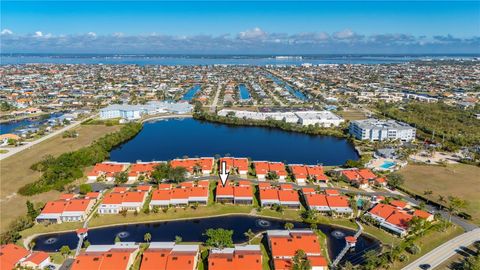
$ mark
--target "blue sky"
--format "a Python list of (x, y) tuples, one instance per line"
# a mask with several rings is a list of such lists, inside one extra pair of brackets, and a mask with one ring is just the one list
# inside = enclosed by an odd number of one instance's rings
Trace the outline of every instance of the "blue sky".
[(180, 1), (166, 2), (150, 1), (146, 2), (112, 1), (97, 2), (93, 1), (8, 1), (2, 1), (1, 16), (2, 52), (48, 52), (48, 48), (63, 52), (137, 52), (178, 53), (199, 52), (266, 53), (269, 48), (274, 52), (310, 53), (355, 52), (359, 53), (384, 52), (438, 53), (443, 52), (479, 52), (480, 20), (480, 1), (463, 2), (431, 1), (396, 2), (390, 1), (290, 2), (285, 1), (247, 2), (224, 1), (220, 2), (184, 2)]

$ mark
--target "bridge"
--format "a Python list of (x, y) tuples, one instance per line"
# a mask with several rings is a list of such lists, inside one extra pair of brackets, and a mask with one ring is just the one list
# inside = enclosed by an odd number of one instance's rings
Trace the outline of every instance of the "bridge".
[[(332, 268), (336, 268), (336, 267), (338, 264), (343, 258), (351, 247), (351, 245), (350, 243), (346, 241), (345, 247), (342, 250), (337, 256), (331, 265)], [(363, 230), (363, 226), (356, 220), (355, 221), (356, 223), (359, 228), (358, 229), (354, 236), (353, 236), (355, 240), (362, 234)]]

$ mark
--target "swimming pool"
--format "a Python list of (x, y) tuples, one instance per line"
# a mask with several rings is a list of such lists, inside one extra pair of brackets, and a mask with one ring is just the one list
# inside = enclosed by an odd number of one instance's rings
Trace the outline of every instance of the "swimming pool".
[(395, 162), (387, 161), (385, 161), (380, 167), (383, 169), (390, 169), (390, 168), (395, 166), (396, 164)]

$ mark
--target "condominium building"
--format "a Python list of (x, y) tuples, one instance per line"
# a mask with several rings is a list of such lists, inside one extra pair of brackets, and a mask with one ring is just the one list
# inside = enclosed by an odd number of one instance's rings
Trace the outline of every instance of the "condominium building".
[(391, 140), (412, 141), (415, 139), (416, 129), (405, 123), (393, 120), (366, 119), (367, 120), (358, 120), (350, 122), (349, 130), (350, 134), (354, 135), (356, 139), (363, 140), (378, 141), (387, 140)]

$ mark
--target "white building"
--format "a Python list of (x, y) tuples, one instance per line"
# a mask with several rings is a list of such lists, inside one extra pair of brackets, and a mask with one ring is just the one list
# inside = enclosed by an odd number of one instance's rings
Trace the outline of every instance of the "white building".
[(182, 114), (192, 112), (193, 106), (186, 102), (173, 102), (155, 101), (151, 101), (144, 105), (139, 105), (117, 104), (110, 105), (100, 110), (100, 118), (102, 119), (123, 118), (121, 119), (133, 120), (141, 118), (141, 116), (145, 115), (149, 115), (161, 113), (165, 113)]
[(416, 129), (405, 123), (393, 120), (366, 119), (367, 120), (358, 120), (350, 122), (349, 130), (350, 134), (354, 135), (356, 139), (363, 140), (377, 141), (388, 140), (392, 140), (411, 141), (415, 140)]
[(304, 126), (317, 124), (324, 127), (337, 126), (341, 124), (344, 120), (340, 117), (329, 111), (304, 111), (282, 112), (257, 112), (237, 110), (223, 109), (218, 112), (218, 116), (230, 116), (238, 118), (242, 118), (254, 120), (266, 120), (270, 119), (278, 121), (283, 121), (289, 123), (294, 123), (304, 125)]

